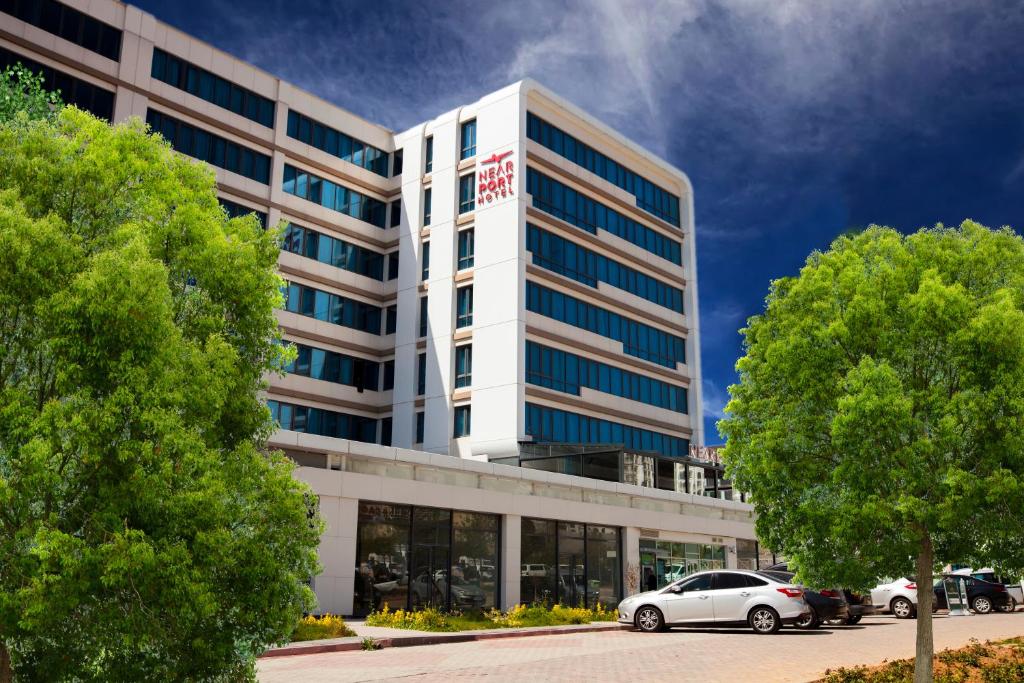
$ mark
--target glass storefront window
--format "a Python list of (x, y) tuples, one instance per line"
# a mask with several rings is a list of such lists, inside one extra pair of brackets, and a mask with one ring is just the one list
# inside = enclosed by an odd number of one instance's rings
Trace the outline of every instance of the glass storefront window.
[(641, 590), (659, 589), (696, 571), (719, 569), (725, 569), (726, 546), (725, 545), (684, 543), (650, 539), (640, 539), (641, 570)]
[(737, 568), (749, 570), (754, 570), (758, 569), (758, 545), (756, 541), (744, 539), (737, 539)]
[(616, 604), (621, 597), (621, 530), (617, 527), (600, 526), (574, 522), (560, 522), (523, 518), (521, 548), (521, 601), (526, 604), (539, 603), (594, 607), (599, 602), (607, 606)]
[(368, 502), (360, 502), (359, 509), (356, 571), (353, 614), (363, 615), (386, 606), (392, 610), (431, 606), (443, 609), (488, 609), (497, 605), (500, 524), (498, 516), (441, 509)]

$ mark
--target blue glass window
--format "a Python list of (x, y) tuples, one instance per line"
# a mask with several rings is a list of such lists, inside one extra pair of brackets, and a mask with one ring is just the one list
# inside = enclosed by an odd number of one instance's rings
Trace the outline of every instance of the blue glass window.
[(298, 314), (377, 335), (381, 334), (381, 308), (376, 306), (319, 290), (296, 283), (286, 283), (285, 294), (285, 309)]
[(419, 353), (417, 357), (417, 396), (421, 396), (425, 394), (426, 376), (426, 353)]
[(339, 438), (375, 443), (377, 436), (377, 423), (376, 419), (272, 400), (268, 400), (267, 404), (273, 418), (282, 429)]
[(380, 281), (383, 280), (384, 255), (296, 224), (289, 224), (284, 234), (282, 250), (294, 253), (352, 272)]
[(423, 241), (421, 253), (421, 280), (426, 282), (429, 278), (430, 258), (430, 241), (424, 243)]
[(289, 109), (287, 131), (288, 136), (310, 145), (345, 161), (361, 167), (381, 176), (388, 177), (388, 153)]
[(454, 422), (453, 437), (458, 438), (470, 435), (471, 429), (471, 406), (467, 405), (456, 406), (454, 410)]
[[(43, 89), (50, 91), (58, 91), (63, 102), (77, 107), (109, 122), (113, 119), (114, 93), (84, 81), (0, 47), (0, 71), (19, 63), (35, 74), (41, 74), (43, 78)], [(5, 4), (0, 1), (0, 10)]]
[(475, 194), (476, 190), (475, 183), (475, 174), (460, 176), (459, 183), (459, 198), (460, 196), (459, 211), (460, 214), (475, 210)]
[(685, 363), (685, 339), (657, 329), (586, 302), (528, 281), (526, 285), (526, 309), (623, 343), (623, 353), (675, 369), (677, 363)]
[(393, 153), (392, 172), (392, 177), (397, 176), (402, 174), (403, 168), (403, 149), (398, 149)]
[(474, 229), (471, 228), (463, 230), (458, 233), (458, 252), (457, 269), (460, 270), (471, 268), (474, 264), (475, 247), (474, 240)]
[(424, 190), (423, 203), (423, 226), (425, 227), (430, 225), (431, 221), (431, 216), (432, 192), (431, 188), (427, 188)]
[(393, 390), (394, 382), (394, 359), (383, 362), (382, 391), (386, 391)]
[(256, 122), (269, 128), (273, 128), (275, 105), (274, 101), (232, 83), (225, 79), (166, 52), (154, 47), (151, 69), (152, 77)]
[(229, 218), (241, 217), (251, 213), (255, 214), (261, 226), (265, 230), (267, 227), (268, 217), (267, 213), (255, 210), (224, 198), (218, 198), (218, 201), (225, 210)]
[(458, 388), (470, 386), (472, 377), (472, 345), (464, 345), (456, 347), (455, 352), (455, 387)]
[(424, 440), (425, 424), (425, 413), (421, 411), (416, 413), (415, 418), (415, 439), (414, 443), (422, 444)]
[(396, 332), (397, 322), (397, 305), (391, 305), (386, 308), (385, 321), (385, 335), (393, 334)]
[(147, 122), (154, 133), (161, 133), (176, 151), (265, 184), (269, 184), (270, 164), (270, 157), (152, 109), (147, 110)]
[(526, 433), (539, 442), (554, 442), (623, 444), (627, 449), (654, 452), (673, 457), (684, 457), (688, 455), (689, 443), (687, 439), (613, 422), (599, 418), (582, 415), (544, 406), (526, 403)]
[(387, 417), (381, 419), (381, 435), (380, 444), (384, 446), (392, 446), (392, 417)]
[(476, 155), (476, 119), (462, 123), (461, 127), (461, 131), (460, 135), (461, 145), (460, 159), (466, 159)]
[(401, 219), (401, 199), (396, 199), (391, 202), (389, 207), (390, 215), (389, 227), (396, 227), (400, 225)]
[(638, 246), (645, 250), (677, 265), (681, 265), (681, 243), (615, 211), (585, 195), (529, 167), (527, 171), (527, 192), (532, 196), (533, 206), (562, 220), (594, 234), (600, 229), (604, 230)]
[(428, 300), (427, 296), (420, 297), (419, 316), (419, 322), (418, 337), (424, 337), (427, 335), (428, 327)]
[(457, 305), (456, 329), (472, 325), (473, 321), (473, 287), (471, 285), (458, 288), (456, 293)]
[(424, 173), (428, 174), (432, 172), (433, 153), (433, 136), (426, 137), (425, 148), (425, 158)]
[(677, 312), (683, 313), (683, 291), (646, 274), (624, 265), (601, 254), (587, 249), (546, 230), (527, 224), (527, 248), (533, 255), (533, 263), (546, 269), (571, 278), (596, 289), (599, 281), (631, 293)]
[(360, 392), (366, 389), (376, 391), (378, 387), (379, 363), (372, 361), (314, 347), (302, 344), (295, 343), (297, 354), (296, 360), (286, 368), (286, 372), (325, 381), (356, 387)]
[(122, 37), (121, 31), (75, 9), (54, 0), (3, 0), (0, 4), (0, 11), (13, 16), (27, 23), (103, 56), (117, 62), (120, 56)]
[(388, 262), (387, 279), (388, 281), (396, 279), (399, 273), (399, 251), (395, 251), (388, 254)]
[(676, 226), (680, 226), (680, 202), (679, 197), (665, 190), (582, 142), (541, 119), (532, 113), (527, 114), (527, 136), (563, 157), (592, 172), (635, 196), (638, 207)]
[(283, 191), (325, 207), (353, 217), (381, 228), (385, 227), (387, 208), (386, 203), (286, 164), (284, 168)]
[(682, 387), (557, 349), (547, 347), (532, 341), (526, 341), (526, 382), (558, 391), (579, 396), (583, 387), (684, 414), (688, 412), (687, 389)]

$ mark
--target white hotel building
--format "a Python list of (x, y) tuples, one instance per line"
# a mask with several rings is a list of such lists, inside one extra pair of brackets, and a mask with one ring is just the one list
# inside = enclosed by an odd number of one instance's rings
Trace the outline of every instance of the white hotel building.
[(20, 61), (43, 73), (68, 101), (115, 122), (140, 116), (182, 152), (213, 165), (228, 214), (256, 212), (267, 225), (289, 224), (278, 265), (289, 294), (279, 318), (286, 339), (299, 347), (298, 359), (285, 377), (270, 377), (267, 400), (281, 427), (271, 441), (299, 463), (296, 476), (312, 484), (328, 527), (320, 546), (323, 573), (313, 579), (322, 610), (355, 615), (383, 605), (509, 606), (521, 601), (613, 602), (625, 593), (699, 567), (755, 566), (757, 554), (750, 507), (734, 498), (717, 465), (691, 458), (690, 445), (703, 445), (693, 191), (685, 175), (535, 82), (524, 80), (398, 133), (376, 125), (201, 42), (131, 6), (110, 0), (0, 0), (0, 66)]

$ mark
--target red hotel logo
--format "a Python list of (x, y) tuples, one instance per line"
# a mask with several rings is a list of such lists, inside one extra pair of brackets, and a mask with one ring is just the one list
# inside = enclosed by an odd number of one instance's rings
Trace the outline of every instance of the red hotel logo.
[(477, 176), (478, 187), (477, 196), (478, 204), (488, 204), (502, 198), (514, 195), (514, 161), (505, 158), (512, 155), (513, 151), (508, 151), (501, 154), (496, 153), (489, 157), (480, 161)]

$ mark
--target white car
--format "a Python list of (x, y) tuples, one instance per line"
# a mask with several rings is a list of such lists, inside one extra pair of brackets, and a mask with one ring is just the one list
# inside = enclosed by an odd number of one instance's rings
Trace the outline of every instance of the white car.
[(871, 590), (872, 603), (877, 610), (883, 612), (890, 612), (900, 619), (912, 618), (916, 615), (917, 607), (917, 586), (915, 581), (907, 578), (902, 577), (897, 579), (883, 579), (880, 584)]
[(618, 605), (618, 622), (634, 625), (645, 632), (653, 632), (680, 625), (703, 626), (749, 625), (755, 632), (764, 634), (777, 632), (784, 623), (794, 623), (809, 613), (810, 609), (804, 600), (802, 589), (762, 573), (744, 570), (715, 570), (694, 573), (662, 589), (638, 594), (625, 599)]

